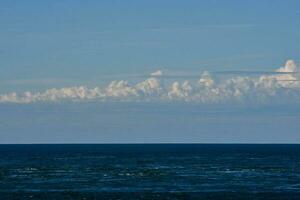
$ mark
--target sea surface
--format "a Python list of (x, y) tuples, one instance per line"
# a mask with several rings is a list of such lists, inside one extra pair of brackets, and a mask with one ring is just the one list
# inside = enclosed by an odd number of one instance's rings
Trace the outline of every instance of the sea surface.
[(241, 145), (233, 144), (99, 144), (91, 145), (0, 145), (0, 199), (144, 199), (300, 199), (300, 145), (251, 145), (245, 144)]

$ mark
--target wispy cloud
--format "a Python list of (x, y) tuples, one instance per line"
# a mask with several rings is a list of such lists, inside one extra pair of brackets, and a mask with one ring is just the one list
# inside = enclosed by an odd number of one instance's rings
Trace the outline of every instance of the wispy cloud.
[(257, 26), (254, 24), (209, 24), (211, 25), (206, 25), (188, 26), (181, 26), (179, 27), (175, 26), (159, 27), (145, 28), (142, 30), (147, 31), (159, 32), (174, 31), (197, 31), (208, 30), (225, 29), (232, 30), (245, 29), (254, 28)]
[(73, 83), (73, 81), (64, 79), (46, 78), (44, 79), (21, 79), (9, 80), (1, 81), (1, 84), (8, 85), (43, 85), (56, 84), (60, 84)]

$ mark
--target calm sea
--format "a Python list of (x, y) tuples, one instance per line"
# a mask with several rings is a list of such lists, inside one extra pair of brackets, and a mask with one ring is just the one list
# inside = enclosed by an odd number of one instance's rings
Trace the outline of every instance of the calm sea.
[(179, 144), (140, 144), (108, 145), (0, 145), (0, 199), (143, 199), (300, 199), (300, 145), (263, 145)]

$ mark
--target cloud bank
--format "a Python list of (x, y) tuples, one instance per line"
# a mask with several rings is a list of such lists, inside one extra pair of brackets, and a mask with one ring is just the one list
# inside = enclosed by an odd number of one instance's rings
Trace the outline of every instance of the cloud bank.
[(28, 91), (23, 93), (18, 93), (14, 92), (0, 95), (0, 103), (16, 103), (53, 102), (62, 102), (66, 101), (83, 102), (92, 101), (107, 102), (111, 101), (126, 102), (189, 102), (205, 104), (230, 103), (253, 103), (260, 104), (273, 102), (282, 103), (291, 102), (295, 103), (300, 102), (300, 70), (292, 60), (288, 60), (285, 66), (280, 68), (270, 75), (261, 75), (256, 77), (235, 75), (233, 77), (220, 79), (216, 78), (210, 73), (205, 71), (200, 75), (198, 81), (183, 80), (185, 79), (165, 81), (163, 72), (159, 70), (150, 74), (149, 78), (136, 84), (131, 84), (126, 80), (112, 81), (108, 86), (89, 88), (84, 86), (74, 87), (54, 88), (39, 92), (32, 92)]

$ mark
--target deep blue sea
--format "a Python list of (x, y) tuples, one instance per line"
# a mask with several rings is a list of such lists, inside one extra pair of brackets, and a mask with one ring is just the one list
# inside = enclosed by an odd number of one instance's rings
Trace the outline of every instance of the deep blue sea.
[(143, 199), (300, 199), (300, 145), (277, 145), (197, 144), (104, 144), (98, 145), (0, 145), (0, 199)]

